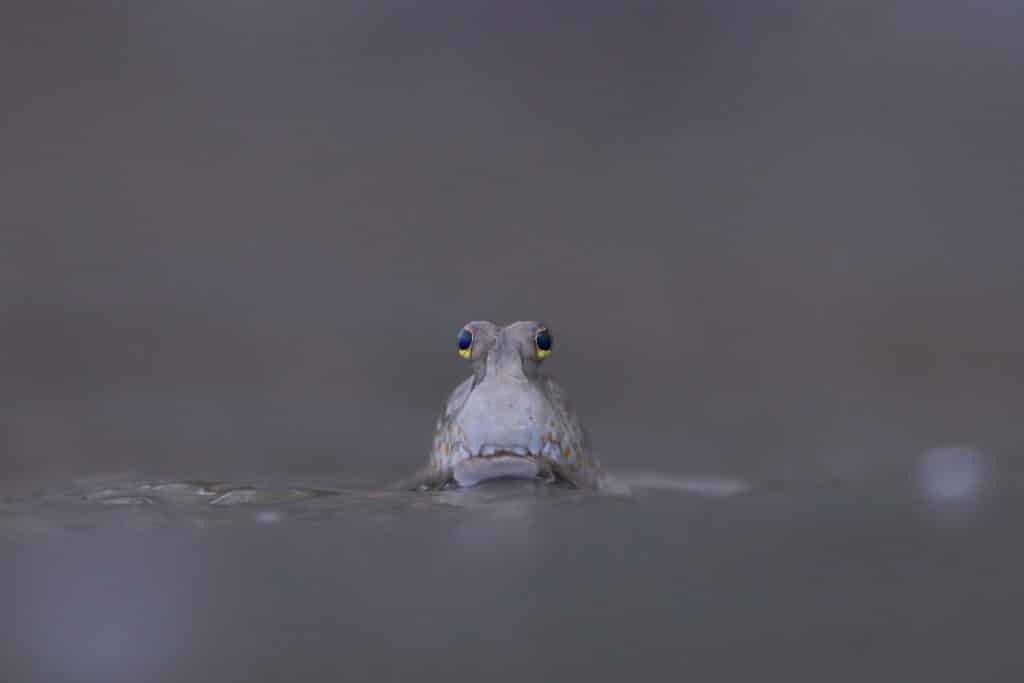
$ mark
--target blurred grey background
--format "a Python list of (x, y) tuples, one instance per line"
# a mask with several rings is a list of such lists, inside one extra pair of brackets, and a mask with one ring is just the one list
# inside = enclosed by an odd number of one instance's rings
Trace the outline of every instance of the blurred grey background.
[(1018, 3), (696, 2), (232, 2), (134, 3), (97, 0), (89, 3), (8, 3), (0, 14), (0, 99), (0, 478), (9, 481), (131, 470), (156, 474), (329, 473), (392, 479), (422, 464), (443, 397), (467, 371), (454, 352), (455, 333), (467, 319), (543, 319), (556, 335), (549, 371), (569, 389), (609, 468), (769, 477), (887, 478), (929, 448), (972, 443), (1010, 473), (1024, 442), (1020, 426), (1024, 374), (1020, 219), (1024, 211), (1024, 25)]

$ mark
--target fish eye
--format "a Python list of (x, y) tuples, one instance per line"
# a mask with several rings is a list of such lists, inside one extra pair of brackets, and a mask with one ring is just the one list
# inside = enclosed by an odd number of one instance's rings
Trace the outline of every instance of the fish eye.
[(463, 328), (459, 333), (457, 338), (458, 354), (464, 358), (470, 358), (473, 339), (473, 332), (468, 328)]
[(547, 329), (542, 327), (536, 332), (535, 339), (536, 352), (538, 359), (543, 359), (550, 355), (552, 348), (552, 338), (550, 333)]

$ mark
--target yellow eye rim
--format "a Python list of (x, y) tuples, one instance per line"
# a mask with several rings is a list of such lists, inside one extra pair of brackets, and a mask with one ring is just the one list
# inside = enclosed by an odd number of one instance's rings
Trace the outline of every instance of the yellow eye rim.
[(545, 327), (540, 327), (534, 335), (534, 343), (536, 355), (539, 360), (543, 360), (552, 354), (552, 348), (545, 349), (541, 349), (537, 342), (537, 337), (542, 334), (547, 334), (550, 338), (550, 331)]
[[(473, 332), (468, 326), (459, 331), (457, 352), (463, 359), (470, 359), (472, 352), (474, 337)], [(465, 339), (466, 341), (466, 345), (463, 349), (462, 344)]]

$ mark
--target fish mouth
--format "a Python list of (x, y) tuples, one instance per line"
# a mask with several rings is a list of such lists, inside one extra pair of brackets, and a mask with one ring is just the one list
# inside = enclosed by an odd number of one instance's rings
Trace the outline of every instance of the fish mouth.
[(453, 477), (459, 486), (468, 487), (487, 481), (499, 479), (536, 479), (542, 475), (543, 468), (539, 459), (514, 455), (497, 455), (474, 457), (455, 464), (453, 468)]
[(551, 470), (542, 455), (530, 453), (526, 448), (516, 447), (483, 446), (477, 454), (455, 463), (452, 474), (459, 486), (468, 487), (487, 481), (502, 479), (549, 479)]
[(538, 458), (541, 454), (531, 452), (527, 447), (515, 445), (510, 446), (506, 445), (484, 444), (475, 455), (470, 457), (483, 458), (514, 457), (519, 458)]
[(478, 445), (468, 446), (465, 433), (449, 448), (442, 443), (434, 446), (443, 454), (450, 454), (443, 466), (451, 482), (461, 487), (467, 487), (495, 479), (529, 479), (547, 483), (564, 483), (572, 487), (578, 487), (581, 479), (575, 465), (576, 455), (567, 448), (563, 449), (558, 435), (551, 431), (541, 435), (527, 447), (523, 441), (485, 441)]

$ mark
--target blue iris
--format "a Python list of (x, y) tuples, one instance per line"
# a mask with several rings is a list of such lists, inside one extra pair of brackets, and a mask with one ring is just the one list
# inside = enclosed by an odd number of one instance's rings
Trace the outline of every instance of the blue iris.
[(473, 335), (469, 330), (464, 329), (460, 331), (457, 340), (459, 349), (464, 350), (468, 349), (472, 345)]
[(536, 342), (537, 348), (543, 351), (550, 351), (552, 346), (552, 338), (548, 331), (542, 329), (536, 336)]

